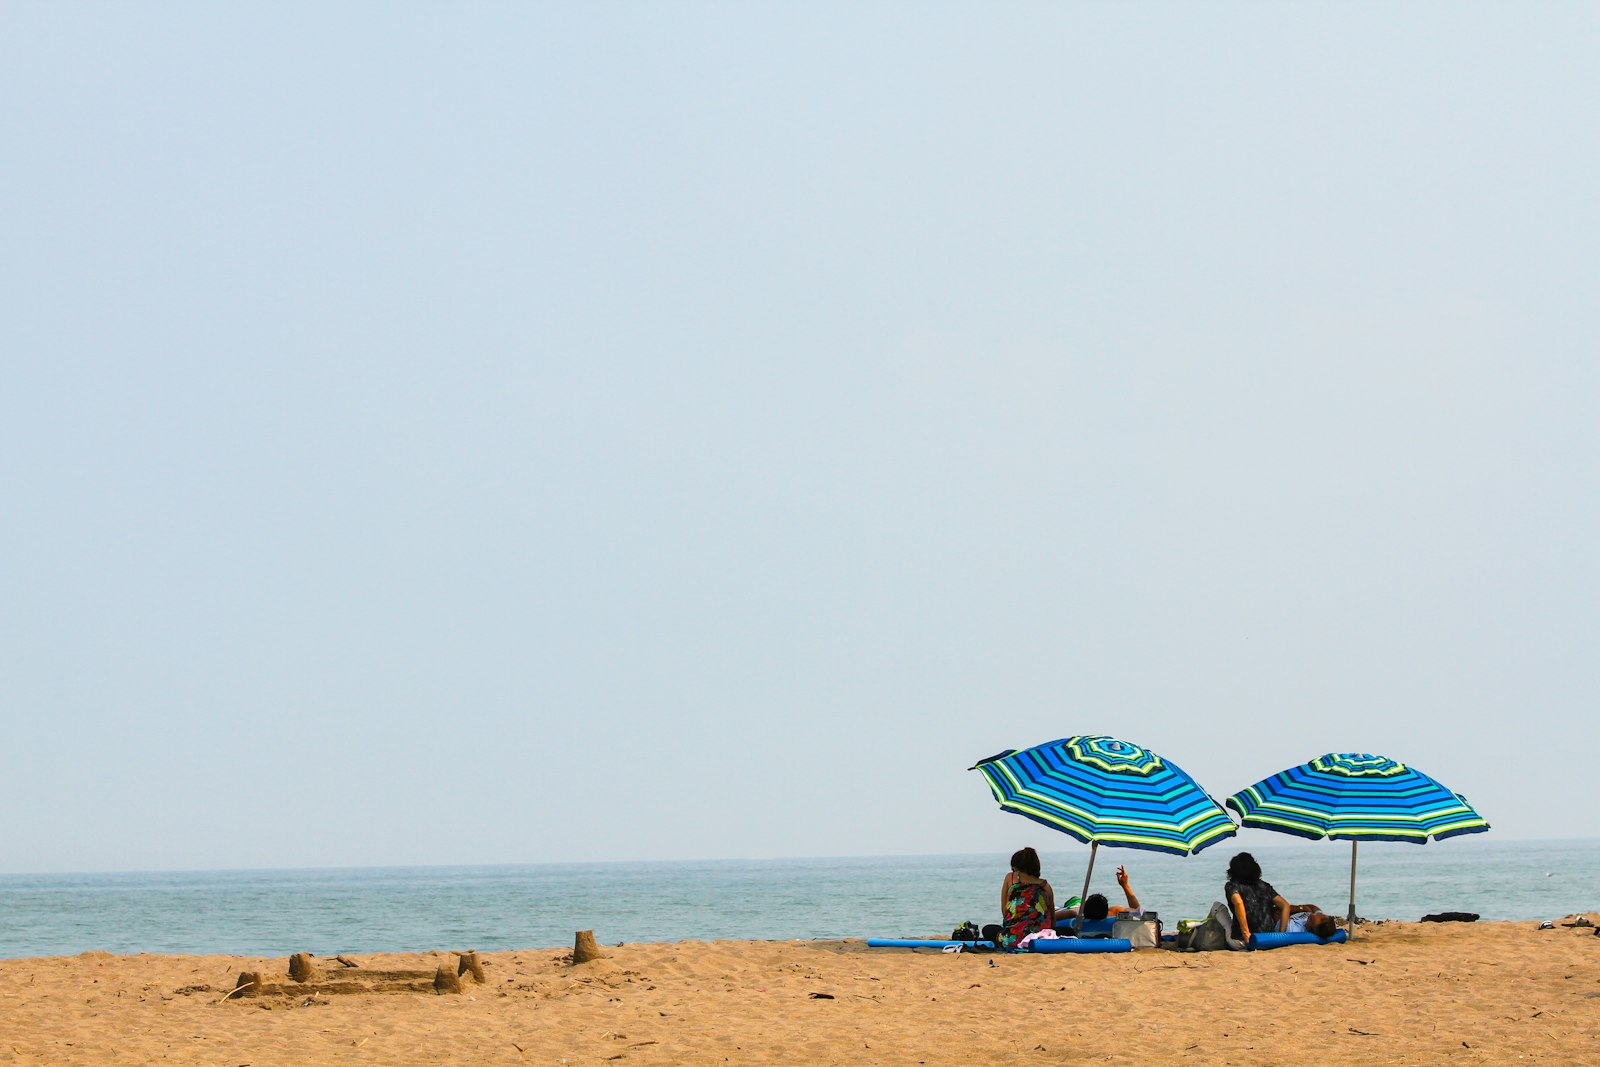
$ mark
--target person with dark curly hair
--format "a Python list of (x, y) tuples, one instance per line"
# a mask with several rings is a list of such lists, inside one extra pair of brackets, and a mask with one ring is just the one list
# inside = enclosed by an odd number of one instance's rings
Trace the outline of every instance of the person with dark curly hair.
[(1247, 942), (1253, 933), (1284, 932), (1292, 907), (1261, 875), (1261, 868), (1251, 854), (1243, 852), (1234, 856), (1230, 862), (1223, 895), (1233, 913), (1232, 938)]

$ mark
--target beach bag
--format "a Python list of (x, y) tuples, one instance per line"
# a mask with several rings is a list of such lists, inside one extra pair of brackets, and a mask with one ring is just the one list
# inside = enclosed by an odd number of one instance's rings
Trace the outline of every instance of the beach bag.
[(1214, 902), (1208, 917), (1189, 929), (1187, 941), (1182, 947), (1188, 951), (1206, 951), (1222, 949), (1243, 948), (1243, 943), (1232, 939), (1230, 935), (1233, 916), (1227, 905), (1221, 902)]
[(1187, 933), (1185, 942), (1181, 947), (1187, 951), (1206, 951), (1228, 948), (1226, 934), (1215, 918), (1210, 917), (1191, 927)]
[(963, 923), (953, 931), (950, 940), (957, 941), (973, 942), (982, 939), (980, 929), (973, 923), (969, 921)]
[(1156, 912), (1145, 912), (1140, 916), (1118, 917), (1114, 919), (1110, 937), (1129, 940), (1133, 949), (1157, 948), (1160, 944), (1161, 925)]

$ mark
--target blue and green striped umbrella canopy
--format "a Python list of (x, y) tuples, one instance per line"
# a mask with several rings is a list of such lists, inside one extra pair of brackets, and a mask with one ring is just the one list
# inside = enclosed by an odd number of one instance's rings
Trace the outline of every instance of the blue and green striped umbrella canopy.
[(1223, 809), (1185, 771), (1144, 747), (1108, 736), (1082, 734), (1019, 750), (1009, 750), (981, 761), (972, 768), (982, 772), (1002, 809), (1021, 815), (1088, 843), (1135, 848), (1184, 855), (1195, 853), (1236, 833), (1236, 827)]
[(1380, 755), (1357, 753), (1330, 753), (1280, 772), (1226, 798), (1226, 805), (1240, 814), (1243, 826), (1272, 830), (1306, 838), (1418, 842), (1489, 830), (1489, 825), (1464, 798), (1415, 768)]

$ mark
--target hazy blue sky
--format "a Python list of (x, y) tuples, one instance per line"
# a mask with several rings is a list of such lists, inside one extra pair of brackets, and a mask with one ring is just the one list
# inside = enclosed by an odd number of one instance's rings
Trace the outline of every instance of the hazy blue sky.
[(1173, 757), (1219, 797), (1326, 750), (1377, 751), (1429, 771), (1476, 803), (1502, 838), (1592, 836), (1600, 662), (1600, 8), (1593, 4), (274, 4), (0, 4), (0, 700), (0, 870), (21, 871), (910, 853), (1065, 846), (993, 804), (974, 759), (1072, 733), (1114, 732)]

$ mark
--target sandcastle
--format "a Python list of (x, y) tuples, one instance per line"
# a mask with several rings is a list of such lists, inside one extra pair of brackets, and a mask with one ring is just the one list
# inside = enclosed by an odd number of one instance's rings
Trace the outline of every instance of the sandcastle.
[(287, 972), (288, 982), (266, 982), (260, 972), (248, 971), (239, 974), (234, 987), (224, 999), (229, 1000), (251, 997), (431, 992), (438, 993), (461, 993), (463, 977), (477, 984), (484, 983), (483, 961), (476, 951), (452, 951), (457, 965), (441, 964), (434, 970), (381, 970), (364, 968), (355, 960), (343, 955), (331, 957), (330, 962), (337, 970), (330, 969), (312, 953), (297, 953), (289, 957)]

